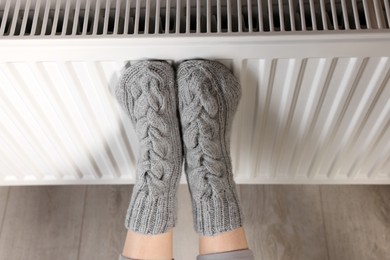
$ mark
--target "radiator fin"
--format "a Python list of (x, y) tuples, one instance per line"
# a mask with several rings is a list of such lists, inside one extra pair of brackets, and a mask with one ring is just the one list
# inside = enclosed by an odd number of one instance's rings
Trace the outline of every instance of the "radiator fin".
[(314, 33), (342, 31), (368, 31), (389, 30), (390, 14), (389, 0), (241, 0), (109, 0), (75, 0), (71, 1), (61, 0), (5, 0), (0, 6), (0, 37), (24, 36), (74, 36), (78, 35), (90, 36), (129, 35), (137, 36), (202, 34), (206, 35), (240, 33), (269, 33), (308, 32)]
[[(288, 181), (327, 180), (388, 180), (390, 167), (390, 61), (388, 57), (341, 57), (337, 58), (292, 58), (270, 59), (220, 60), (240, 77), (244, 92), (233, 125), (231, 152), (237, 182), (261, 183), (271, 180)], [(7, 183), (13, 181), (20, 183), (70, 180), (114, 180), (122, 179), (135, 180), (135, 168), (138, 149), (138, 141), (129, 119), (109, 92), (109, 85), (113, 86), (117, 80), (121, 69), (130, 64), (123, 61), (46, 61), (42, 62), (14, 62), (0, 63), (0, 124), (1, 131), (0, 146), (0, 182)]]

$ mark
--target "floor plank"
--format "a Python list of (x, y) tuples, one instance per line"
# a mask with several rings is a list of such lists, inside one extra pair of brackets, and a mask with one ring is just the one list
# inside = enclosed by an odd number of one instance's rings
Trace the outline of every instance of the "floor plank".
[[(131, 194), (133, 185), (112, 185), (110, 186), (89, 186), (87, 194), (81, 245), (80, 248), (80, 260), (116, 259), (122, 250), (127, 231), (124, 226), (124, 220)], [(197, 236), (192, 226), (192, 208), (188, 190), (186, 185), (180, 185), (178, 192), (179, 203), (178, 210), (178, 223), (174, 230), (174, 255), (175, 259), (195, 259), (198, 251), (198, 243)]]
[(390, 186), (374, 185), (367, 186), (361, 185), (357, 186), (347, 185), (341, 186), (322, 186), (320, 189), (322, 198), (326, 232), (329, 248), (330, 259), (335, 260), (353, 259), (356, 260), (379, 260), (390, 259)]
[(293, 185), (240, 185), (240, 189), (242, 205), (244, 212), (245, 222), (244, 226), (246, 231), (250, 248), (254, 251), (255, 259), (264, 260), (317, 260), (328, 259), (325, 238), (320, 200), (319, 187), (315, 186)]
[[(237, 185), (245, 218), (245, 226), (250, 248), (254, 251), (256, 260), (326, 260), (362, 259), (367, 260), (387, 260), (390, 253), (390, 186), (369, 186), (341, 185), (337, 186), (299, 185)], [(12, 260), (31, 259), (49, 260), (56, 259), (89, 260), (116, 259), (121, 252), (127, 231), (124, 226), (124, 220), (133, 185), (102, 185), (80, 186), (33, 186), (0, 188), (0, 219), (3, 214), (3, 227), (0, 231), (0, 259)], [(174, 259), (194, 259), (198, 253), (198, 236), (193, 229), (192, 206), (187, 185), (180, 185), (178, 193), (178, 223), (174, 230)]]
[(95, 260), (112, 259), (116, 260), (122, 251), (126, 236), (127, 231), (124, 225), (125, 217), (132, 191), (133, 185), (89, 185), (87, 191), (86, 204), (82, 234), (82, 239), (80, 247), (80, 260)]
[(4, 224), (4, 217), (5, 215), (8, 198), (9, 191), (9, 187), (0, 187), (0, 235), (1, 233), (2, 227)]
[(62, 260), (77, 259), (79, 247), (84, 202), (85, 186), (22, 186), (20, 187), (11, 187), (9, 195), (7, 208), (4, 219), (4, 225), (0, 237), (0, 259), (13, 260), (34, 260), (38, 259), (43, 260), (52, 260), (50, 259)]

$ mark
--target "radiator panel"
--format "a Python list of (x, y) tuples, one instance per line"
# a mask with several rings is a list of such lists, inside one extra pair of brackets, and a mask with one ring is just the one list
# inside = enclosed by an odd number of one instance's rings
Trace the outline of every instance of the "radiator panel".
[(243, 94), (233, 127), (231, 154), (237, 183), (390, 183), (390, 94), (389, 85), (390, 5), (388, 0), (363, 1), (303, 0), (209, 0), (205, 1), (185, 0), (149, 1), (102, 0), (98, 1), (86, 0), (0, 0), (0, 185), (41, 184), (118, 183), (135, 181), (135, 170), (138, 151), (138, 141), (128, 117), (120, 110), (109, 90), (116, 82), (122, 69), (134, 61), (142, 59), (164, 59), (175, 65), (186, 59), (200, 58), (220, 60), (239, 78), (243, 87)]
[[(243, 89), (243, 95), (233, 124), (231, 153), (236, 181), (242, 183), (337, 183), (344, 181), (360, 183), (389, 183), (390, 161), (390, 81), (390, 62), (388, 57), (365, 57), (293, 58), (265, 59), (222, 60), (240, 79)], [(128, 63), (124, 60), (104, 61), (80, 61), (4, 62), (0, 64), (0, 91), (1, 159), (0, 168), (2, 185), (29, 184), (134, 182), (135, 165), (138, 152), (138, 141), (129, 119), (116, 103), (108, 89), (115, 84), (121, 69)]]
[[(130, 144), (136, 144), (131, 131), (124, 131), (124, 123), (128, 126), (129, 122), (122, 120), (123, 115), (118, 113), (114, 100), (110, 99), (108, 89), (108, 80), (105, 75), (107, 71), (112, 77), (118, 64), (114, 62), (99, 62), (95, 63), (79, 62), (44, 62), (40, 63), (11, 63), (1, 64), (1, 68), (2, 94), (2, 123), (3, 127), (10, 138), (3, 138), (15, 155), (26, 153), (25, 149), (29, 151), (24, 157), (32, 161), (21, 169), (18, 173), (29, 173), (31, 179), (35, 176), (50, 178), (79, 178), (88, 177), (108, 179), (126, 175), (133, 170), (134, 160), (133, 148)], [(16, 156), (8, 161), (8, 166), (17, 165), (21, 159)], [(15, 147), (14, 143), (18, 143), (19, 150)], [(7, 154), (8, 149), (3, 151)]]
[(356, 31), (388, 31), (390, 20), (390, 5), (388, 0), (365, 1), (361, 0), (323, 0), (319, 1), (303, 0), (290, 0), (286, 1), (274, 0), (209, 0), (205, 1), (189, 0), (150, 0), (146, 1), (138, 0), (75, 0), (71, 1), (63, 0), (5, 0), (0, 2), (0, 36), (9, 38), (16, 37), (30, 38), (65, 37), (85, 36), (90, 37), (102, 37), (122, 35), (137, 37), (153, 37), (157, 35), (176, 36), (196, 35), (257, 34), (283, 34), (287, 32), (323, 33), (341, 31), (345, 32)]
[[(386, 178), (390, 169), (384, 169), (388, 162), (390, 153), (388, 149), (389, 141), (389, 67), (388, 58), (359, 58), (355, 58), (254, 60), (247, 63), (247, 71), (258, 71), (258, 78), (247, 76), (242, 80), (246, 90), (239, 123), (237, 128), (240, 151), (236, 158), (238, 165), (235, 170), (246, 173), (246, 178), (277, 179), (288, 179), (295, 178), (303, 180), (308, 179), (363, 179), (371, 177)], [(377, 152), (382, 154), (379, 159)]]

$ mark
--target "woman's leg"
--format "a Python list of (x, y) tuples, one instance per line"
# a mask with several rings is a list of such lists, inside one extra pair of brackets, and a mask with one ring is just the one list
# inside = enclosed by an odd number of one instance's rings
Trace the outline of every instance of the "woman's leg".
[(140, 259), (169, 259), (169, 260), (173, 258), (173, 246), (172, 248), (173, 230), (171, 229), (167, 232), (162, 234), (156, 235), (146, 235), (134, 232), (130, 230), (128, 231), (125, 243), (123, 250), (122, 255), (129, 258)]
[(241, 96), (241, 87), (237, 78), (222, 64), (216, 61), (200, 60), (190, 60), (180, 64), (177, 71), (180, 119), (182, 128), (185, 154), (185, 169), (193, 206), (193, 215), (195, 231), (200, 234), (200, 251), (199, 260), (220, 259), (253, 260), (253, 254), (248, 248), (243, 227), (244, 219), (234, 179), (230, 153), (230, 137), (232, 124)]
[(136, 172), (136, 181), (132, 193), (124, 223), (128, 231), (123, 253), (119, 259), (172, 259), (172, 229), (175, 225), (177, 220), (177, 200), (176, 195), (182, 167), (182, 151), (176, 103), (176, 89), (174, 77), (174, 71), (171, 65), (164, 61), (155, 61), (145, 60), (132, 65), (124, 71), (119, 82), (112, 91), (119, 104), (131, 120), (139, 141), (139, 145)]
[(224, 252), (232, 251), (237, 250), (247, 249), (248, 247), (244, 229), (242, 228), (238, 228), (231, 231), (226, 232), (213, 236), (201, 236), (199, 239), (199, 252), (201, 255), (208, 254)]

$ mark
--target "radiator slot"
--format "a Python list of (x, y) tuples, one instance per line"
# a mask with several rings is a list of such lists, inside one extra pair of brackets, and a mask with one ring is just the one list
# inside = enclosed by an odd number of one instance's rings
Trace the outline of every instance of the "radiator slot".
[(252, 33), (278, 32), (278, 33), (299, 31), (316, 32), (322, 32), (342, 30), (378, 30), (389, 29), (390, 11), (388, 0), (288, 0), (257, 0), (218, 0), (196, 1), (167, 1), (151, 0), (145, 1), (105, 0), (95, 1), (87, 0), (63, 1), (37, 0), (34, 5), (30, 0), (7, 0), (0, 8), (0, 36), (53, 36), (76, 35), (103, 36), (114, 35), (197, 34)]

